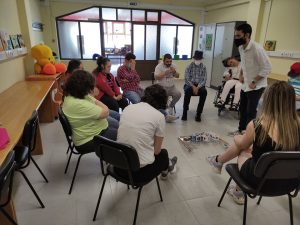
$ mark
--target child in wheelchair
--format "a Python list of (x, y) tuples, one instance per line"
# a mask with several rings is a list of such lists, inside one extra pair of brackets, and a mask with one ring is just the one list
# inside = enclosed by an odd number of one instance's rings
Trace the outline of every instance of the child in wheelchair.
[(240, 94), (241, 90), (242, 84), (239, 80), (239, 77), (241, 69), (240, 62), (234, 57), (230, 57), (224, 60), (223, 59), (223, 64), (226, 69), (223, 75), (224, 80), (222, 81), (222, 85), (218, 87), (218, 91), (215, 98), (214, 102), (215, 106), (219, 108), (220, 110), (224, 109), (226, 105), (229, 105), (229, 110), (238, 111), (239, 109)]

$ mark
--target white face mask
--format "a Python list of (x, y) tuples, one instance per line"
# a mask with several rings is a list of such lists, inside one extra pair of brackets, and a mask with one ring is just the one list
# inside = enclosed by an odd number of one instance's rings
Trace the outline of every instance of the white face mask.
[(201, 64), (201, 60), (194, 60), (194, 62), (196, 65), (200, 65)]

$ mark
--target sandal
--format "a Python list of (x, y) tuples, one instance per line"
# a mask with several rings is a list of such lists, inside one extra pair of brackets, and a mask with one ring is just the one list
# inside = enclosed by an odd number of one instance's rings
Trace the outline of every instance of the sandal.
[(238, 111), (239, 107), (240, 106), (236, 103), (233, 103), (231, 109), (231, 110), (236, 111)]
[(223, 100), (219, 100), (216, 104), (217, 107), (221, 107), (224, 106), (225, 102)]

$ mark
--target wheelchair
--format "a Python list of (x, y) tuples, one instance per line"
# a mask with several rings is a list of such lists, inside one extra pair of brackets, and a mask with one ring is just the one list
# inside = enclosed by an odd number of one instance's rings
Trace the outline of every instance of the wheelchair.
[(225, 81), (226, 80), (222, 81), (222, 85), (218, 86), (217, 91), (215, 96), (214, 101), (213, 103), (216, 108), (218, 108), (218, 116), (220, 116), (222, 111), (226, 110), (239, 112), (239, 106), (240, 102), (239, 101), (235, 107), (234, 108), (233, 99), (234, 101), (235, 87), (231, 88), (223, 105), (221, 107), (218, 103), (219, 100), (225, 84), (227, 82)]

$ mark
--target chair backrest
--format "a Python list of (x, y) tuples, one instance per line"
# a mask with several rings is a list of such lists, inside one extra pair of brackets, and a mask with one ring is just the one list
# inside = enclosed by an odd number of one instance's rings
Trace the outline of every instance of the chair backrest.
[(15, 166), (15, 162), (14, 160), (15, 156), (15, 152), (13, 151), (11, 151), (7, 156), (0, 168), (0, 207), (3, 206), (4, 206), (10, 201), (12, 189), (13, 177)]
[(64, 131), (66, 138), (68, 142), (69, 146), (72, 146), (73, 145), (72, 136), (72, 129), (70, 124), (67, 118), (63, 112), (61, 106), (58, 111), (58, 113), (59, 119)]
[(23, 145), (28, 147), (30, 151), (33, 151), (35, 148), (36, 143), (36, 139), (38, 124), (38, 114), (36, 110), (34, 110), (31, 116), (27, 121), (25, 124), (22, 137), (22, 143)]
[[(100, 159), (117, 168), (123, 169), (128, 171), (130, 177), (132, 171), (136, 171), (140, 168), (140, 164), (138, 155), (136, 151), (132, 146), (111, 140), (99, 135), (98, 135), (94, 137), (95, 150), (96, 154)], [(103, 169), (102, 167), (102, 171), (104, 171)]]
[[(275, 190), (282, 192), (286, 191), (289, 192), (296, 189), (297, 190), (300, 183), (300, 151), (271, 151), (273, 152), (264, 153), (259, 159), (255, 167), (254, 171), (254, 175), (259, 178), (261, 178), (261, 182), (258, 185), (258, 192), (260, 189), (268, 192), (272, 192)], [(266, 189), (265, 184), (270, 180), (275, 183), (278, 179), (278, 185), (274, 185), (274, 187), (269, 187)], [(288, 181), (293, 181), (298, 180), (298, 182), (289, 182), (289, 185), (282, 185), (280, 184), (283, 180)]]

